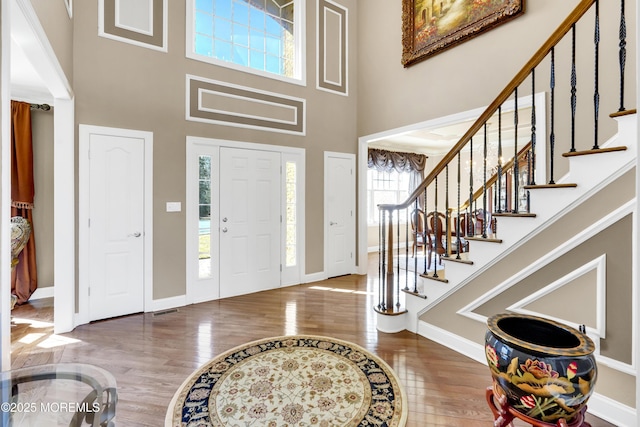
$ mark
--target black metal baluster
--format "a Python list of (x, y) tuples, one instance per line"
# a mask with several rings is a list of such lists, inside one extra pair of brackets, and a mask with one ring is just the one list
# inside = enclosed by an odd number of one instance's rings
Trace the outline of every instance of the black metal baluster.
[(405, 210), (405, 285), (404, 290), (408, 292), (408, 282), (409, 274), (408, 265), (409, 261), (408, 259), (409, 257), (408, 252), (409, 254), (409, 211), (408, 206)]
[(461, 191), (460, 193), (461, 187), (461, 155), (459, 150), (457, 157), (457, 208), (456, 232), (457, 240), (457, 254), (456, 259), (462, 259), (460, 254), (461, 250), (460, 229), (460, 199)]
[(577, 83), (576, 60), (576, 27), (574, 23), (572, 26), (572, 57), (571, 80), (571, 145), (570, 152), (576, 152), (575, 143), (575, 130), (576, 116), (577, 94)]
[(531, 157), (530, 168), (528, 172), (529, 180), (528, 185), (535, 185), (535, 167), (536, 151), (535, 153), (536, 145), (536, 137), (537, 139), (536, 130), (537, 130), (536, 125), (536, 114), (535, 91), (535, 68), (533, 68), (531, 72), (532, 84), (532, 102), (531, 125), (531, 151), (530, 149)]
[(435, 179), (434, 212), (433, 220), (434, 222), (434, 248), (436, 256), (434, 262), (434, 269), (433, 278), (438, 278), (437, 270), (438, 260), (438, 246), (441, 245), (441, 241), (442, 240), (438, 241), (439, 237), (439, 231), (438, 226), (439, 222), (438, 211), (438, 176), (436, 175)]
[(518, 147), (518, 121), (519, 123), (518, 114), (518, 88), (516, 87), (514, 91), (514, 160), (513, 164), (514, 190), (514, 202), (513, 213), (518, 213), (519, 201), (518, 197), (519, 189), (519, 170)]
[[(418, 221), (420, 220), (418, 213), (419, 206), (418, 197), (416, 197), (415, 204), (415, 208), (414, 212), (412, 216), (412, 220), (414, 225), (414, 233), (417, 233), (413, 236), (415, 244), (414, 263), (414, 288), (413, 292), (417, 294), (418, 268), (418, 248), (417, 244), (418, 240), (418, 234), (417, 234), (419, 227)], [(423, 238), (423, 245), (426, 245), (426, 243)], [(426, 246), (423, 246), (423, 252), (425, 248), (426, 250)]]
[[(497, 213), (503, 213), (501, 195), (502, 186), (503, 164), (502, 141), (502, 116), (501, 105), (498, 109), (498, 177), (497, 175), (498, 198), (497, 207), (498, 205)], [(505, 200), (505, 211), (506, 209), (506, 198)]]
[(425, 234), (424, 239), (424, 244), (426, 249), (427, 249), (425, 258), (424, 259), (424, 275), (426, 276), (428, 272), (427, 267), (428, 269), (427, 262), (429, 255), (430, 257), (429, 247), (427, 246), (429, 243), (428, 235), (427, 216), (428, 209), (427, 204), (428, 200), (427, 199), (427, 188), (425, 187), (423, 195), (424, 195), (423, 218), (423, 230)]
[(486, 233), (487, 225), (487, 166), (488, 144), (488, 137), (487, 124), (485, 121), (484, 126), (484, 133), (483, 156), (483, 218), (482, 237), (487, 239), (487, 231)]
[(395, 286), (394, 300), (396, 301), (396, 309), (400, 309), (399, 293), (400, 295), (400, 260), (399, 256), (400, 252), (400, 211), (398, 208), (397, 213), (397, 222), (398, 220), (397, 229), (397, 253), (398, 257), (397, 262), (397, 277), (396, 281)]
[(449, 238), (450, 234), (450, 227), (449, 220), (450, 222), (449, 205), (449, 164), (446, 165), (445, 182), (445, 232), (446, 250), (444, 256), (449, 258), (450, 252), (450, 243), (451, 243)]
[(592, 149), (599, 149), (598, 142), (598, 128), (599, 124), (598, 120), (599, 116), (599, 103), (600, 99), (599, 90), (599, 52), (600, 34), (599, 11), (599, 0), (595, 0), (595, 28), (594, 33), (595, 55), (594, 64), (595, 62), (594, 89), (594, 145)]
[(620, 106), (618, 111), (622, 112), (625, 110), (624, 103), (625, 69), (626, 65), (626, 41), (627, 33), (626, 28), (625, 5), (625, 0), (621, 0), (620, 26), (619, 29), (619, 54), (620, 76)]
[(550, 177), (549, 184), (551, 185), (555, 184), (554, 177), (554, 161), (555, 139), (555, 47), (552, 47), (551, 52), (551, 62), (550, 89), (551, 93), (550, 98), (550, 141), (549, 139), (550, 147)]
[(399, 291), (400, 273), (400, 261), (399, 257), (400, 251), (400, 210), (397, 210), (397, 215), (396, 215), (398, 223), (397, 225), (396, 252), (398, 256), (397, 261), (394, 261), (398, 264), (396, 269), (397, 273), (396, 277), (396, 284)]
[(470, 158), (469, 163), (470, 167), (469, 174), (469, 218), (467, 228), (468, 226), (468, 235), (473, 236), (475, 235), (475, 227), (472, 227), (471, 223), (471, 219), (473, 215), (473, 136), (470, 140)]
[(380, 287), (380, 291), (378, 308), (381, 310), (385, 310), (384, 300), (384, 296), (387, 292), (384, 292), (386, 280), (386, 238), (385, 240), (386, 232), (386, 211), (380, 210), (380, 226), (381, 234), (380, 238), (382, 255), (381, 260)]

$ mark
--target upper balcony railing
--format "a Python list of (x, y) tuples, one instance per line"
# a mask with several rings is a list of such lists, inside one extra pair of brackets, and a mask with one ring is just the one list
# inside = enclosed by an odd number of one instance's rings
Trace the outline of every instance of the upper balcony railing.
[[(460, 238), (479, 237), (489, 239), (495, 237), (496, 228), (495, 217), (501, 215), (529, 215), (528, 190), (535, 187), (575, 186), (556, 182), (556, 159), (617, 148), (601, 148), (599, 141), (605, 138), (601, 131), (600, 109), (606, 97), (606, 107), (616, 111), (611, 116), (626, 114), (625, 101), (625, 71), (627, 60), (627, 26), (624, 0), (615, 11), (607, 8), (607, 24), (616, 23), (605, 28), (608, 41), (615, 39), (616, 43), (603, 49), (610, 56), (615, 49), (617, 60), (601, 61), (601, 20), (600, 0), (582, 0), (483, 112), (459, 140), (404, 202), (395, 205), (387, 204), (380, 205), (380, 231), (379, 299), (375, 308), (379, 313), (393, 315), (404, 311), (400, 303), (400, 243), (403, 233), (406, 241), (405, 255), (408, 263), (410, 240), (422, 237), (436, 255), (447, 257), (455, 253), (457, 259), (464, 250)], [(530, 120), (525, 136), (520, 121), (522, 97), (530, 98)], [(417, 294), (417, 260), (412, 283), (407, 272), (402, 290)], [(536, 92), (545, 92), (545, 117), (537, 117)], [(424, 275), (438, 279), (438, 262), (425, 261)], [(557, 154), (556, 137), (559, 133), (567, 143), (561, 156)], [(432, 212), (443, 212), (443, 221), (427, 219)], [(450, 189), (449, 169), (456, 174), (454, 191)], [(547, 79), (548, 85), (537, 87), (536, 74)], [(544, 170), (546, 183), (537, 183), (539, 170)], [(566, 79), (558, 79), (559, 68), (569, 71)], [(560, 89), (564, 96), (561, 112), (558, 107)], [(592, 57), (591, 67), (584, 67), (585, 56)], [(403, 227), (398, 220), (401, 211), (406, 216)], [(546, 131), (541, 136), (538, 131), (543, 120)], [(587, 149), (582, 146), (588, 138), (592, 140)], [(503, 123), (503, 117), (508, 115), (510, 124)], [(583, 83), (588, 77), (594, 83), (587, 85)], [(411, 217), (415, 222), (410, 236)], [(427, 272), (430, 264), (434, 264), (432, 273)], [(450, 192), (457, 200), (450, 203)], [(582, 81), (578, 96), (578, 77)], [(415, 218), (423, 223), (416, 228)], [(601, 101), (601, 87), (606, 89)], [(480, 162), (474, 160), (474, 154), (480, 157)], [(445, 180), (444, 198), (441, 187)], [(545, 150), (540, 150), (540, 139)]]

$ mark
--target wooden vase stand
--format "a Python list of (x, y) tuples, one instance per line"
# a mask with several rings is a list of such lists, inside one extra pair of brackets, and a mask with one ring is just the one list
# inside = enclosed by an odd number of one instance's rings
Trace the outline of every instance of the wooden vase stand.
[(493, 387), (488, 387), (486, 393), (486, 399), (494, 415), (494, 427), (505, 427), (512, 426), (512, 421), (517, 418), (529, 424), (534, 427), (592, 427), (589, 423), (585, 421), (586, 406), (582, 408), (580, 412), (572, 419), (571, 423), (567, 423), (566, 419), (560, 419), (554, 424), (543, 422), (525, 415), (521, 413), (507, 403), (506, 398), (502, 399), (494, 395)]

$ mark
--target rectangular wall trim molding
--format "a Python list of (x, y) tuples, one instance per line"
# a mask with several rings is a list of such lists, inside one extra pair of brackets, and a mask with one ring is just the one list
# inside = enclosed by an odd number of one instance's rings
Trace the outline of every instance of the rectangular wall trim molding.
[(167, 52), (168, 20), (167, 0), (137, 0), (133, 1), (115, 0), (99, 0), (99, 32), (100, 36), (146, 48)]
[(348, 9), (330, 0), (318, 0), (317, 23), (317, 89), (328, 91), (343, 95), (348, 95)]
[(305, 135), (305, 109), (306, 101), (303, 99), (210, 79), (186, 75), (186, 119), (190, 120), (223, 125), (302, 135)]

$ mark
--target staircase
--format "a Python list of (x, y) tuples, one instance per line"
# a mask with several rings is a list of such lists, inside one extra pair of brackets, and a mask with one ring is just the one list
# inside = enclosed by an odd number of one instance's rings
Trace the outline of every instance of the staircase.
[[(583, 0), (548, 39), (405, 202), (397, 205), (380, 205), (380, 260), (377, 311), (378, 329), (384, 332), (410, 330), (485, 363), (483, 340), (487, 317), (499, 311), (534, 312), (577, 327), (583, 325), (596, 343), (600, 373), (604, 383), (590, 401), (590, 411), (617, 425), (636, 425), (635, 397), (619, 390), (635, 390), (636, 370), (632, 345), (634, 338), (631, 320), (636, 318), (632, 301), (636, 284), (633, 216), (636, 211), (635, 171), (638, 141), (636, 111), (625, 107), (626, 31), (625, 3), (621, 0), (618, 25), (602, 28), (599, 0)], [(409, 212), (415, 210), (445, 212), (446, 244), (441, 267), (428, 271), (409, 257), (408, 249), (400, 250), (399, 242), (404, 235), (410, 247)], [(469, 241), (468, 252), (455, 254), (461, 214), (475, 209), (490, 212), (495, 221), (495, 232), (485, 224)], [(600, 37), (606, 31), (616, 33), (618, 62), (600, 61)], [(518, 101), (530, 96), (533, 112), (526, 136), (520, 135)], [(592, 54), (594, 70), (578, 70), (576, 56)], [(538, 93), (545, 92), (545, 114), (536, 117), (536, 101)], [(495, 163), (490, 165), (488, 152), (492, 144), (499, 151)], [(571, 71), (561, 84), (556, 70), (560, 67)], [(501, 119), (508, 113), (514, 123), (508, 132)], [(507, 207), (498, 199), (504, 188), (509, 194)], [(520, 167), (526, 168), (527, 183), (519, 183)], [(611, 243), (607, 233), (615, 229), (619, 232)], [(539, 181), (540, 162), (547, 173)], [(474, 180), (475, 164), (482, 166)], [(584, 37), (585, 28), (590, 26), (591, 33)], [(509, 163), (504, 157), (519, 159)], [(619, 270), (630, 270), (626, 277)], [(621, 328), (612, 334), (613, 326)], [(406, 225), (399, 223), (406, 216)]]

